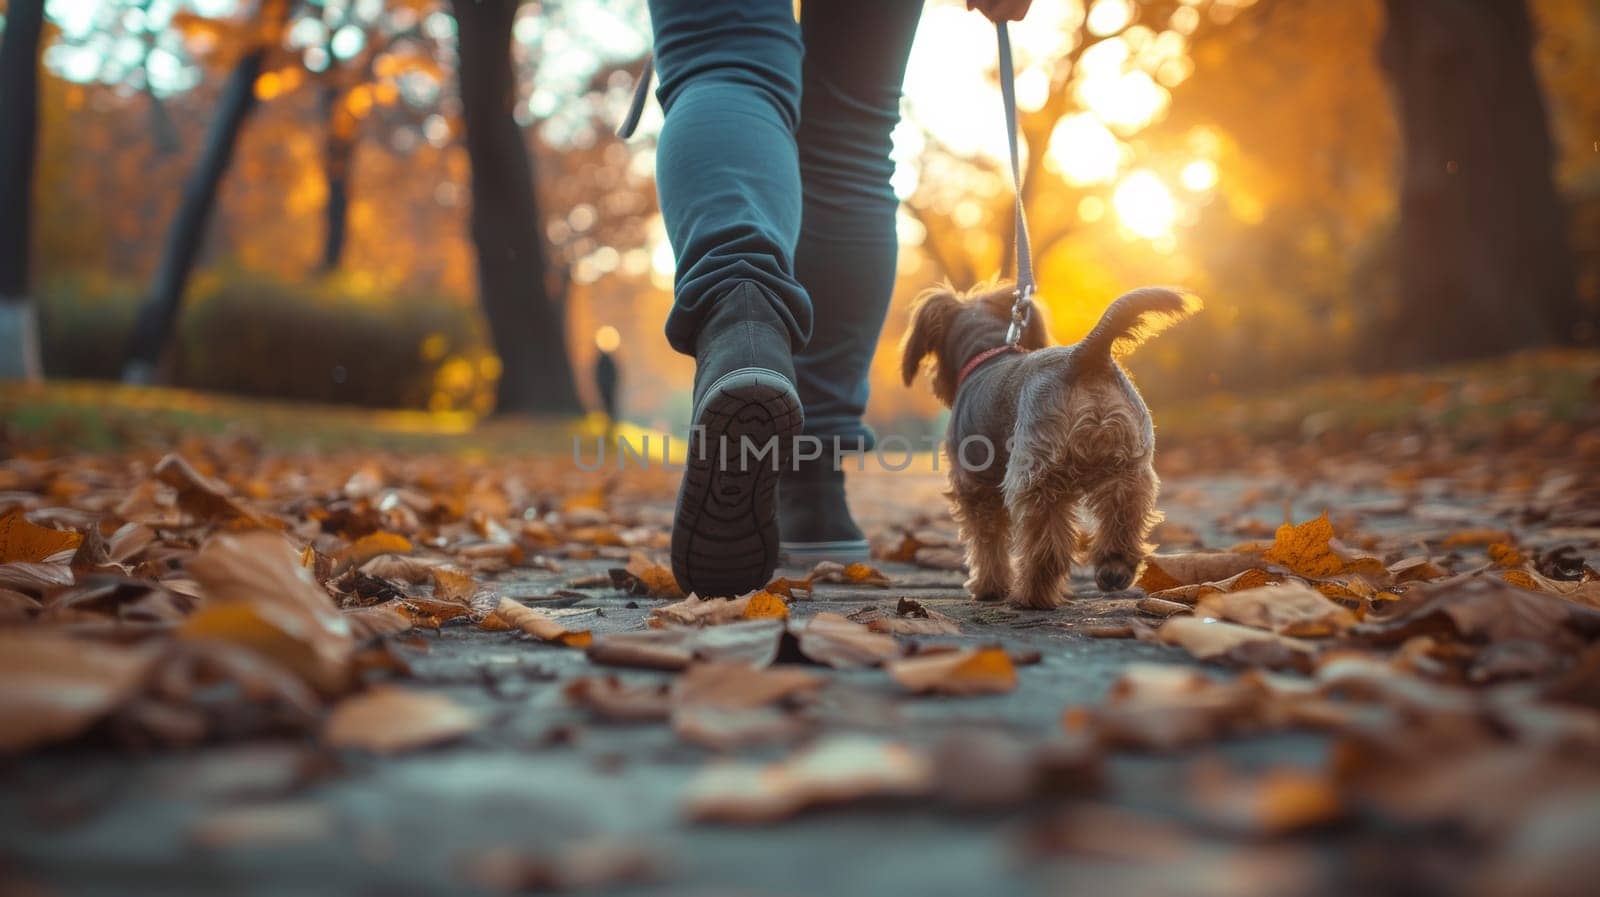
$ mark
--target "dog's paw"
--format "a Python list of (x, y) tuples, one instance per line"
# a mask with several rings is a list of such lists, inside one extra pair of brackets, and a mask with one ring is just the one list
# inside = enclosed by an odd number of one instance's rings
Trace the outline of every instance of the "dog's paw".
[(1009, 587), (1006, 583), (973, 577), (964, 582), (964, 587), (974, 600), (981, 602), (997, 602), (1005, 600), (1009, 592)]
[(1095, 576), (1097, 587), (1103, 592), (1118, 592), (1126, 589), (1133, 583), (1135, 565), (1120, 559), (1110, 559), (1102, 562), (1097, 566)]

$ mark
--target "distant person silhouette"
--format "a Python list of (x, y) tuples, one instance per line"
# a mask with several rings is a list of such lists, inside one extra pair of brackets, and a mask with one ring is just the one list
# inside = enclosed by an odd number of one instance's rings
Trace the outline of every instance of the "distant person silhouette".
[(603, 411), (606, 416), (606, 443), (610, 443), (614, 436), (618, 420), (620, 371), (614, 354), (620, 346), (620, 333), (612, 325), (605, 325), (596, 330), (595, 341), (598, 351), (595, 359), (593, 376)]

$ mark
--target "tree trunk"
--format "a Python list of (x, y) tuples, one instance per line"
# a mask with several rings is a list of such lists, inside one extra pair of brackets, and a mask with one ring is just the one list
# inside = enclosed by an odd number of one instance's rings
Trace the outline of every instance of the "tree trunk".
[(264, 0), (261, 14), (266, 25), (260, 42), (237, 61), (219, 97), (217, 113), (210, 125), (199, 161), (187, 180), (176, 218), (169, 230), (150, 293), (136, 319), (123, 372), (124, 383), (148, 383), (155, 380), (157, 367), (173, 338), (185, 289), (202, 245), (219, 186), (228, 169), (242, 128), (256, 103), (254, 87), (268, 53), (288, 18), (295, 0)]
[(43, 23), (43, 0), (12, 0), (8, 8), (4, 32), (0, 40), (0, 378), (37, 378), (41, 374), (35, 307), (29, 296), (29, 263), (32, 181), (36, 143), (38, 94), (39, 46)]
[(349, 172), (354, 150), (355, 119), (341, 108), (345, 95), (340, 88), (326, 84), (323, 88), (322, 101), (327, 131), (324, 149), (324, 171), (327, 190), (324, 242), (319, 272), (326, 275), (337, 271), (341, 265), (346, 239), (349, 202)]
[(502, 367), (497, 393), (497, 412), (581, 413), (574, 378), (569, 362), (561, 310), (548, 294), (547, 269), (531, 159), (512, 114), (516, 91), (510, 52), (510, 35), (518, 0), (452, 0), (458, 27), (459, 74), (467, 148), (472, 174), (471, 231), (477, 254), (480, 299)]
[(1394, 96), (1403, 142), (1399, 220), (1399, 307), (1389, 322), (1391, 351), (1417, 361), (1440, 361), (1480, 356), (1531, 345), (1581, 342), (1595, 331), (1581, 317), (1562, 211), (1552, 178), (1553, 153), (1544, 103), (1531, 61), (1533, 31), (1524, 0), (1385, 0), (1387, 27), (1379, 52)]

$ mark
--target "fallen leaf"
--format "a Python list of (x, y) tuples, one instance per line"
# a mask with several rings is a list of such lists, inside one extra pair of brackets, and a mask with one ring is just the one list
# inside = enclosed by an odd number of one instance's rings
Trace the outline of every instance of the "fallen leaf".
[(1177, 616), (1168, 619), (1155, 634), (1158, 641), (1182, 647), (1199, 660), (1242, 660), (1240, 652), (1249, 649), (1282, 651), (1285, 657), (1307, 659), (1315, 654), (1316, 648), (1312, 643), (1246, 626), (1214, 619), (1205, 619), (1195, 616)]
[(597, 636), (586, 652), (592, 662), (616, 666), (674, 671), (684, 669), (694, 660), (736, 662), (755, 667), (766, 667), (776, 659), (785, 626), (777, 619), (748, 621), (704, 628), (675, 626), (640, 632), (610, 633)]
[(558, 850), (503, 847), (473, 850), (463, 861), (467, 878), (485, 889), (506, 893), (545, 893), (617, 888), (628, 885), (647, 885), (667, 878), (668, 864), (659, 854), (643, 845), (615, 838), (599, 836), (561, 846)]
[(42, 562), (56, 554), (75, 550), (84, 539), (78, 533), (40, 526), (28, 521), (19, 505), (0, 515), (0, 563), (25, 562)]
[(1333, 547), (1334, 530), (1325, 510), (1318, 518), (1296, 525), (1286, 523), (1278, 528), (1273, 544), (1264, 555), (1269, 561), (1282, 565), (1300, 575), (1312, 578), (1323, 578), (1342, 573), (1386, 574), (1387, 570), (1376, 559), (1361, 557), (1344, 557)]
[(1281, 577), (1258, 568), (1250, 568), (1218, 581), (1209, 581), (1182, 585), (1149, 593), (1150, 598), (1183, 604), (1192, 606), (1207, 595), (1259, 588), (1278, 581)]
[(860, 562), (844, 565), (830, 561), (823, 561), (814, 566), (805, 579), (811, 583), (820, 582), (859, 584), (885, 588), (891, 584), (887, 576), (871, 566)]
[(384, 554), (372, 558), (359, 566), (359, 572), (381, 579), (421, 584), (432, 581), (434, 570), (447, 563), (441, 559)]
[(1221, 619), (1290, 636), (1303, 637), (1322, 637), (1339, 634), (1356, 623), (1355, 615), (1348, 610), (1330, 601), (1319, 592), (1297, 582), (1290, 582), (1237, 592), (1212, 594), (1202, 599), (1193, 611), (1196, 617)]
[(1198, 815), (1213, 825), (1230, 831), (1259, 836), (1279, 836), (1327, 825), (1342, 818), (1345, 808), (1338, 784), (1325, 773), (1284, 766), (1248, 773), (1233, 772), (1218, 764), (1205, 764), (1190, 773), (1188, 785), (1190, 802)]
[(797, 641), (800, 652), (807, 658), (815, 662), (838, 669), (850, 669), (877, 666), (902, 654), (900, 647), (893, 637), (871, 631), (866, 627), (831, 612), (817, 614), (800, 624), (791, 621), (790, 629)]
[(704, 599), (694, 594), (682, 601), (651, 609), (647, 618), (649, 625), (656, 627), (668, 625), (689, 625), (696, 626), (717, 625), (744, 620), (752, 595), (735, 598), (716, 598)]
[(168, 454), (157, 463), (152, 471), (154, 478), (176, 490), (179, 508), (200, 520), (227, 524), (276, 528), (276, 522), (245, 506), (232, 497), (227, 486), (196, 471), (187, 461), (177, 454)]
[(443, 695), (418, 691), (387, 685), (381, 685), (341, 701), (332, 711), (323, 730), (323, 741), (333, 747), (358, 749), (385, 754), (404, 752), (456, 740), (478, 729), (482, 723), (478, 714)]
[(470, 572), (447, 566), (437, 566), (429, 569), (429, 576), (433, 585), (433, 597), (439, 601), (467, 603), (478, 590), (476, 581)]
[(1398, 643), (1416, 635), (1441, 634), (1477, 642), (1533, 640), (1565, 648), (1600, 637), (1600, 609), (1590, 608), (1553, 595), (1522, 589), (1490, 577), (1477, 576), (1414, 587), (1381, 616), (1372, 616), (1351, 630), (1353, 635), (1382, 644)]
[(762, 669), (735, 663), (698, 663), (690, 666), (673, 685), (673, 700), (676, 706), (703, 706), (726, 710), (747, 710), (765, 706), (798, 694), (813, 691), (823, 686), (825, 679), (816, 673), (802, 668), (790, 667)]
[(1220, 581), (1260, 565), (1259, 558), (1248, 554), (1229, 552), (1193, 552), (1167, 555), (1153, 555), (1148, 559), (1136, 585), (1150, 594), (1183, 586)]
[(871, 631), (893, 635), (959, 635), (962, 629), (956, 620), (913, 599), (903, 597), (898, 600), (892, 616), (880, 608), (870, 608), (850, 615), (849, 619), (865, 624)]
[(636, 552), (631, 555), (626, 568), (616, 568), (609, 571), (614, 587), (631, 594), (671, 600), (681, 600), (686, 596), (669, 567), (651, 561), (646, 555)]
[(1017, 684), (1017, 674), (1010, 658), (1001, 647), (984, 647), (931, 655), (910, 657), (886, 662), (885, 667), (891, 678), (902, 687), (916, 693), (959, 695), (997, 694), (1014, 690)]
[(788, 606), (781, 597), (765, 591), (759, 591), (748, 597), (742, 616), (745, 620), (764, 619), (786, 619), (789, 614)]
[(594, 638), (589, 630), (571, 630), (562, 625), (549, 615), (539, 610), (528, 607), (508, 597), (500, 597), (492, 617), (540, 640), (576, 648), (587, 648)]
[(399, 600), (369, 607), (347, 609), (345, 615), (350, 624), (353, 636), (360, 641), (366, 641), (398, 634), (413, 628), (410, 616), (401, 609)]
[(143, 648), (80, 640), (34, 631), (0, 630), (0, 753), (14, 753), (77, 736), (129, 699), (141, 686), (155, 659), (152, 652)]
[(313, 583), (290, 544), (277, 533), (259, 531), (239, 533), (220, 533), (209, 539), (188, 565), (207, 600), (180, 628), (180, 639), (222, 642), (262, 654), (288, 667), (324, 694), (340, 693), (347, 685), (354, 640), (349, 623), (322, 589)]
[(398, 533), (379, 531), (362, 536), (340, 551), (335, 557), (334, 573), (338, 573), (353, 567), (359, 567), (373, 559), (385, 555), (408, 555), (415, 549), (410, 540)]
[(901, 744), (856, 736), (833, 736), (773, 764), (719, 763), (705, 769), (689, 782), (683, 812), (694, 821), (733, 823), (765, 823), (780, 820), (808, 808), (876, 798), (924, 794), (933, 786), (932, 765), (927, 757)]
[(580, 677), (572, 680), (563, 687), (562, 692), (569, 702), (592, 711), (605, 719), (622, 722), (656, 721), (669, 719), (672, 709), (671, 687), (666, 683), (654, 681), (626, 680), (614, 675)]

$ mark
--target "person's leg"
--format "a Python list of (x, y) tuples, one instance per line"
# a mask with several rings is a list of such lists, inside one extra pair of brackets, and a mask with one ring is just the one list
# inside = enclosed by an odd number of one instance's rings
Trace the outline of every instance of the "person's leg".
[(674, 305), (665, 329), (672, 348), (696, 357), (692, 434), (673, 527), (671, 552), (674, 574), (682, 588), (704, 595), (738, 594), (764, 585), (777, 563), (778, 541), (774, 500), (778, 471), (803, 420), (791, 353), (806, 341), (812, 321), (809, 301), (793, 274), (792, 253), (800, 222), (800, 183), (794, 137), (799, 111), (800, 42), (789, 0), (650, 0), (660, 101), (666, 117), (657, 151), (657, 183), (662, 213), (678, 265)]
[(811, 325), (811, 306), (793, 271), (793, 253), (801, 221), (801, 186), (794, 133), (799, 120), (801, 52), (799, 29), (789, 0), (650, 0), (659, 101), (666, 117), (658, 142), (656, 177), (662, 215), (677, 262), (674, 306), (665, 327), (670, 345), (681, 353), (695, 355), (697, 334), (718, 301), (743, 283), (754, 283), (784, 325), (794, 347), (805, 344)]
[(846, 448), (871, 449), (875, 437), (861, 420), (868, 396), (868, 373), (893, 290), (898, 249), (895, 224), (898, 202), (892, 190), (891, 132), (899, 120), (899, 104), (906, 65), (923, 0), (804, 0), (800, 13), (805, 52), (800, 126), (797, 138), (804, 199), (801, 231), (795, 254), (795, 272), (815, 307), (811, 340), (794, 358), (806, 418), (804, 432), (822, 440), (824, 457), (784, 476), (780, 504), (780, 527), (786, 555), (794, 560), (864, 557), (868, 548), (844, 501), (843, 473), (833, 471), (833, 440)]

